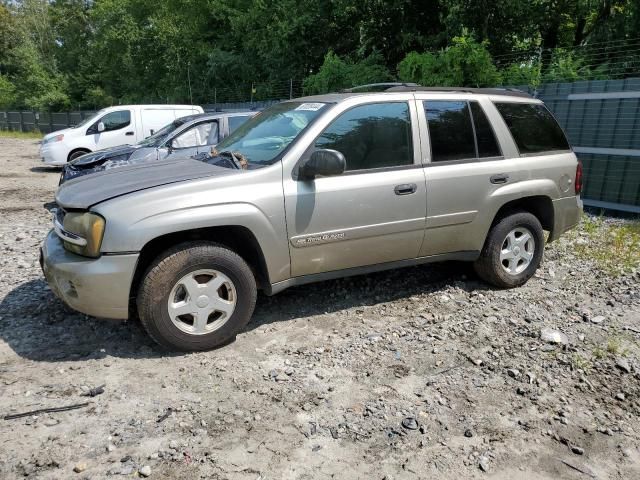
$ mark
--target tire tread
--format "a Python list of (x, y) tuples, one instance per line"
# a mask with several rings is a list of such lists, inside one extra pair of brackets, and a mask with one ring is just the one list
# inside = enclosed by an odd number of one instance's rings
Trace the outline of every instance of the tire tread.
[[(140, 321), (144, 329), (155, 342), (168, 349), (188, 351), (209, 349), (227, 343), (234, 338), (238, 331), (248, 323), (254, 310), (257, 294), (257, 289), (254, 276), (250, 268), (242, 257), (225, 246), (214, 242), (200, 241), (181, 243), (167, 250), (151, 263), (143, 277), (137, 299), (137, 304)], [(241, 300), (246, 303), (245, 314), (236, 319), (237, 306), (229, 322), (234, 321), (235, 325), (223, 335), (219, 335), (225, 328), (215, 332), (216, 335), (209, 334), (198, 337), (194, 336), (193, 341), (187, 344), (169, 331), (163, 332), (164, 328), (159, 328), (159, 323), (155, 317), (154, 310), (160, 297), (164, 299), (167, 280), (174, 276), (176, 271), (188, 267), (188, 263), (199, 259), (211, 259), (231, 265), (238, 270), (236, 273), (243, 285), (236, 285), (236, 292), (240, 288), (246, 289), (249, 297)], [(203, 337), (209, 337), (209, 341), (203, 341)]]

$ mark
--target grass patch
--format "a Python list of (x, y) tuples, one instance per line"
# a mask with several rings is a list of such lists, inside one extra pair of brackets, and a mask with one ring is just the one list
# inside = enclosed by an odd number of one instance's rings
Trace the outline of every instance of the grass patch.
[(617, 334), (608, 337), (605, 344), (595, 347), (592, 353), (593, 358), (600, 360), (609, 357), (613, 357), (620, 356), (625, 357), (629, 355), (630, 351), (628, 347), (629, 341), (627, 338)]
[(612, 275), (625, 273), (640, 267), (640, 221), (626, 221), (617, 223), (605, 222), (602, 217), (590, 217), (585, 215), (580, 227), (578, 240), (576, 244), (576, 252), (580, 258), (593, 260), (605, 272)]
[(42, 139), (43, 135), (40, 131), (28, 132), (22, 132), (16, 131), (0, 130), (0, 138), (6, 138), (29, 139), (35, 139), (39, 140)]
[(585, 372), (585, 373), (589, 373), (592, 367), (592, 362), (588, 359), (578, 353), (575, 353), (572, 358), (571, 361), (572, 368), (575, 370), (581, 370)]

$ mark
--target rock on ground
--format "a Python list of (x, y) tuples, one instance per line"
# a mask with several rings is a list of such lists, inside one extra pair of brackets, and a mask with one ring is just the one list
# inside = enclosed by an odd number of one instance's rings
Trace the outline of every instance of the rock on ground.
[[(613, 277), (574, 255), (577, 243), (590, 243), (584, 232), (574, 232), (547, 247), (543, 265), (531, 281), (515, 290), (496, 290), (479, 281), (468, 264), (450, 263), (418, 267), (293, 288), (273, 297), (259, 296), (255, 317), (234, 343), (210, 353), (176, 354), (160, 350), (134, 321), (125, 324), (92, 318), (67, 310), (45, 285), (38, 264), (38, 246), (51, 225), (49, 211), (60, 172), (40, 165), (35, 142), (0, 138), (0, 415), (88, 402), (82, 409), (0, 421), (0, 478), (116, 478), (151, 472), (151, 478), (272, 479), (424, 479), (497, 478), (580, 479), (592, 474), (598, 478), (625, 479), (640, 478), (640, 379), (634, 367), (639, 356), (640, 280), (637, 273)], [(607, 318), (599, 324), (583, 320), (587, 310)], [(94, 397), (81, 396), (104, 383), (104, 392)], [(552, 343), (540, 333), (552, 329)]]

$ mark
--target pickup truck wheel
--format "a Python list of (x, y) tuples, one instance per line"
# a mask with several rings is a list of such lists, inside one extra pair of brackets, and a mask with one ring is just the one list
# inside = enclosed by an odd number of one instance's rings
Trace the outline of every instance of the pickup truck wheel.
[(544, 239), (542, 227), (538, 219), (533, 215), (527, 212), (517, 212), (501, 219), (490, 231), (480, 256), (474, 265), (476, 272), (482, 279), (495, 286), (502, 288), (513, 288), (524, 284), (533, 276), (541, 262), (544, 249)]
[(255, 306), (257, 291), (255, 279), (250, 268), (239, 255), (225, 247), (209, 242), (195, 242), (180, 245), (166, 252), (151, 265), (142, 281), (137, 298), (138, 311), (141, 322), (148, 333), (155, 341), (166, 348), (184, 351), (207, 350), (226, 344), (234, 340), (236, 335), (250, 320)]

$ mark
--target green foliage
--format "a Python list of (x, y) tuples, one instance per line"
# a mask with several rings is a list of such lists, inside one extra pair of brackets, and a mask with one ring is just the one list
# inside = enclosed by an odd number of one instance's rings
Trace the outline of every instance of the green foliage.
[(524, 63), (513, 63), (501, 72), (502, 80), (502, 85), (517, 86), (528, 86), (534, 88), (538, 87), (541, 83), (542, 78), (541, 73), (541, 63), (538, 61), (532, 61)]
[(387, 81), (392, 78), (387, 68), (380, 64), (381, 58), (376, 55), (372, 55), (359, 62), (351, 62), (343, 59), (336, 55), (333, 51), (329, 51), (326, 56), (322, 65), (317, 73), (309, 76), (304, 83), (304, 89), (307, 94), (316, 94), (329, 92), (360, 85)]
[(87, 107), (91, 108), (95, 108), (114, 105), (115, 100), (112, 96), (108, 95), (102, 87), (97, 86), (95, 87), (90, 87), (86, 92), (84, 96), (85, 100), (84, 102)]
[(608, 78), (606, 74), (606, 63), (595, 69), (591, 66), (586, 64), (584, 59), (572, 52), (561, 49), (557, 49), (553, 54), (549, 67), (542, 78), (547, 81), (560, 81), (599, 80)]
[(500, 82), (500, 76), (487, 49), (487, 43), (478, 43), (468, 36), (453, 38), (453, 45), (437, 53), (421, 53), (411, 52), (398, 64), (398, 73), (400, 80), (408, 82), (415, 82), (425, 86), (468, 86), (475, 87), (494, 86)]
[(42, 139), (43, 135), (41, 132), (37, 131), (26, 132), (7, 130), (0, 130), (0, 138), (6, 138), (29, 139), (38, 139), (36, 140)]
[(16, 88), (12, 83), (6, 76), (0, 75), (0, 109), (10, 108), (16, 101)]
[(619, 224), (605, 222), (600, 218), (594, 218), (586, 216), (582, 220), (579, 232), (586, 241), (576, 242), (575, 250), (578, 256), (585, 260), (592, 261), (595, 266), (612, 275), (619, 275), (640, 268), (640, 222), (636, 221), (623, 222)]
[[(399, 78), (429, 85), (489, 86), (499, 83), (537, 85), (544, 81), (604, 78), (610, 75), (620, 77), (640, 71), (640, 59), (629, 54), (623, 61), (600, 50), (588, 57), (575, 47), (635, 38), (640, 28), (640, 3), (636, 0), (481, 0), (271, 0), (182, 0), (178, 2), (150, 0), (5, 0), (0, 2), (0, 101), (15, 108), (62, 109), (81, 106), (95, 108), (114, 103), (141, 102), (206, 102), (288, 97), (288, 80), (303, 81), (307, 93), (333, 90), (358, 84), (392, 79), (397, 68)], [(540, 50), (546, 53), (542, 59), (531, 53)], [(521, 59), (512, 55), (522, 51)]]

